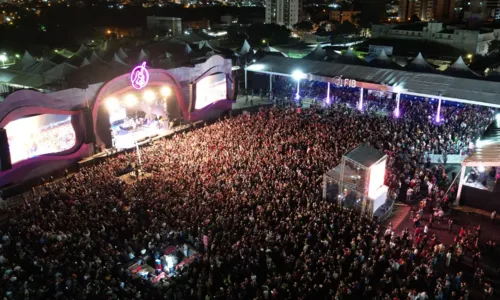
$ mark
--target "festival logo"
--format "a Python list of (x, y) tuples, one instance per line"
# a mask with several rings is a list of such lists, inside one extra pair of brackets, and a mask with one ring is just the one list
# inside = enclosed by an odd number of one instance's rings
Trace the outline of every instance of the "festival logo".
[(342, 76), (337, 76), (333, 78), (333, 84), (338, 87), (348, 87), (355, 88), (356, 86), (356, 80), (352, 79), (342, 78)]
[(131, 73), (130, 80), (131, 78), (131, 83), (134, 88), (138, 90), (143, 88), (148, 84), (149, 80), (149, 73), (147, 69), (146, 68), (146, 62), (144, 62), (140, 65), (134, 68)]

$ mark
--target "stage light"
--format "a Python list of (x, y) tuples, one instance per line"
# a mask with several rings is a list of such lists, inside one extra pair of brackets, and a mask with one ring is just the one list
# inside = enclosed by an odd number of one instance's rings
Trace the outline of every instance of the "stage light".
[(402, 88), (398, 86), (394, 86), (393, 88), (393, 92), (396, 93), (401, 93), (402, 92)]
[(167, 97), (171, 95), (171, 91), (170, 87), (166, 86), (165, 86), (161, 88), (160, 93), (163, 97)]
[(129, 94), (125, 96), (125, 102), (128, 107), (132, 107), (136, 105), (137, 105), (138, 101), (137, 97), (133, 94)]
[(110, 97), (105, 100), (106, 106), (108, 111), (117, 111), (115, 110), (119, 109), (120, 104), (118, 99), (114, 97)]
[(292, 75), (291, 75), (294, 80), (298, 81), (302, 79), (306, 78), (306, 73), (305, 75), (302, 71), (298, 70), (294, 70), (296, 71), (293, 71)]
[(146, 103), (150, 104), (154, 102), (156, 98), (156, 96), (154, 92), (150, 90), (146, 90), (148, 91), (145, 91), (143, 96)]
[(7, 58), (6, 54), (1, 54), (0, 56), (0, 60), (3, 64), (6, 60), (7, 62)]
[(486, 169), (485, 168), (484, 166), (480, 166), (479, 165), (478, 170), (480, 173), (484, 173)]

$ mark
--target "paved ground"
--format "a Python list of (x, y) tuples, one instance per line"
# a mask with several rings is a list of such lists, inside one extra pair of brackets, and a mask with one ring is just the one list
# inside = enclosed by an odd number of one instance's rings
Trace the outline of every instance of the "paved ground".
[[(480, 266), (484, 271), (486, 275), (486, 280), (492, 281), (497, 296), (493, 299), (500, 299), (498, 295), (500, 292), (500, 260), (497, 258), (500, 257), (500, 220), (497, 219), (496, 225), (492, 223), (489, 217), (482, 214), (467, 212), (460, 210), (453, 210), (448, 217), (445, 218), (443, 224), (433, 223), (432, 228), (428, 231), (432, 234), (435, 233), (440, 241), (447, 245), (452, 244), (454, 239), (459, 233), (461, 227), (473, 230), (474, 226), (481, 225), (482, 230), (481, 239), (484, 248), (484, 243), (491, 239), (496, 242), (497, 247), (493, 253), (488, 253), (482, 250), (482, 258), (480, 262)], [(385, 222), (391, 222), (396, 229), (395, 230), (398, 234), (405, 228), (413, 229), (413, 223), (409, 216), (409, 209), (405, 210), (398, 210), (395, 206), (395, 216), (390, 218)], [(472, 284), (475, 270), (472, 265), (472, 260), (471, 253), (467, 253), (460, 265), (454, 262), (449, 270), (453, 275), (461, 270), (464, 274), (466, 281)], [(481, 287), (477, 285), (472, 285), (472, 298), (468, 299), (481, 299)], [(422, 226), (427, 225), (430, 213), (425, 213)], [(448, 230), (448, 220), (451, 218), (454, 222), (451, 233)]]

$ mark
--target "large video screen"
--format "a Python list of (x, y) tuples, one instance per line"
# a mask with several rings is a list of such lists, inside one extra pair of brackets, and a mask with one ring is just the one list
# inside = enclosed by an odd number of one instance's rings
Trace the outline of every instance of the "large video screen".
[(201, 109), (215, 102), (220, 100), (224, 100), (227, 98), (227, 94), (226, 75), (223, 73), (218, 73), (202, 79), (196, 85), (196, 94), (195, 109)]
[(14, 163), (30, 158), (44, 154), (55, 153), (67, 150), (73, 147), (76, 143), (75, 132), (71, 122), (71, 116), (66, 115), (48, 114), (45, 114), (18, 119), (9, 123), (5, 126), (10, 150), (11, 160)]
[(369, 191), (368, 196), (371, 198), (377, 198), (377, 191), (384, 183), (385, 174), (386, 166), (386, 160), (383, 161), (376, 165), (371, 167), (370, 179), (369, 186)]

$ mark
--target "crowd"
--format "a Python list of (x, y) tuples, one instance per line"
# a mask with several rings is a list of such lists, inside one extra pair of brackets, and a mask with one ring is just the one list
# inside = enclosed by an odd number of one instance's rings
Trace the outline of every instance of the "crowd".
[[(319, 299), (420, 299), (468, 299), (470, 281), (466, 283), (460, 274), (450, 274), (446, 252), (448, 248), (435, 237), (414, 234), (408, 230), (396, 233), (392, 227), (383, 227), (376, 221), (322, 199), (321, 175), (338, 164), (342, 154), (364, 142), (390, 154), (387, 181), (394, 194), (417, 185), (416, 181), (437, 183), (433, 175), (440, 170), (426, 166), (425, 153), (458, 153), (479, 137), (492, 116), (490, 111), (474, 107), (443, 107), (443, 122), (437, 125), (429, 118), (431, 103), (409, 102), (402, 106), (405, 117), (400, 119), (360, 112), (340, 103), (328, 108), (315, 107), (298, 111), (294, 108), (270, 108), (251, 115), (241, 115), (168, 139), (159, 141), (141, 149), (143, 179), (128, 185), (115, 175), (132, 163), (138, 163), (135, 153), (121, 154), (97, 166), (89, 167), (57, 182), (45, 185), (45, 191), (19, 208), (13, 209), (7, 223), (0, 226), (0, 290), (6, 299)], [(165, 240), (174, 245), (189, 243), (200, 252), (200, 256), (177, 272), (176, 277), (164, 278), (156, 284), (130, 275), (126, 267), (135, 260), (152, 265)]]

